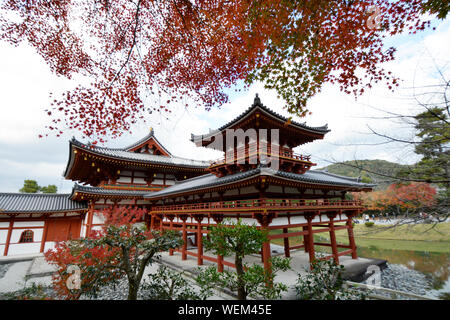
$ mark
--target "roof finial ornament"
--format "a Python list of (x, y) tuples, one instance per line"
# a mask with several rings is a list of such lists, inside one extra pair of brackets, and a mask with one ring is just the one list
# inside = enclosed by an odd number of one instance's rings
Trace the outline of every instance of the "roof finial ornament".
[(153, 134), (153, 127), (150, 127), (150, 134)]
[(262, 106), (261, 100), (260, 99), (258, 95), (258, 93), (256, 93), (256, 95), (254, 99), (254, 104), (252, 105), (256, 106), (257, 105)]

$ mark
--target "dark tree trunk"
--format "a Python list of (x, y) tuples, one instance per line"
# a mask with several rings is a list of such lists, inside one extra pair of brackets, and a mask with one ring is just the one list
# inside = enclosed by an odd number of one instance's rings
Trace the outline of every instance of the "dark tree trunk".
[(137, 297), (139, 285), (136, 281), (129, 279), (128, 295), (127, 300), (137, 300)]
[(247, 296), (245, 289), (245, 284), (243, 279), (244, 273), (243, 263), (241, 258), (236, 255), (235, 260), (236, 269), (237, 277), (237, 283), (238, 287), (237, 290), (238, 296), (238, 300), (246, 300), (246, 296)]

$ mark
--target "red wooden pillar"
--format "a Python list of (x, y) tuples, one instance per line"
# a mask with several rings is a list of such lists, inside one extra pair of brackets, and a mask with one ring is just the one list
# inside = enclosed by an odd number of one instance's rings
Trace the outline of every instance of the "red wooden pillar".
[[(290, 257), (290, 252), (289, 239), (288, 237), (284, 237), (284, 247), (285, 257)], [(288, 233), (288, 228), (283, 228), (283, 233), (286, 234)]]
[(311, 263), (315, 260), (314, 238), (313, 237), (312, 221), (314, 217), (314, 214), (310, 214), (306, 216), (307, 221), (308, 237), (308, 249), (310, 265), (310, 269), (312, 267)]
[(353, 230), (352, 217), (354, 215), (350, 214), (347, 214), (347, 218), (348, 218), (346, 223), (347, 227), (349, 243), (350, 246), (352, 251), (352, 259), (356, 259), (358, 258), (357, 253), (357, 249), (354, 238)]
[(182, 256), (182, 260), (186, 260), (187, 258), (187, 229), (186, 225), (187, 215), (181, 215), (179, 216), (183, 223), (182, 224), (182, 235), (183, 239)]
[(150, 214), (150, 230), (153, 230), (155, 227), (155, 218), (153, 214)]
[(48, 230), (48, 221), (47, 217), (45, 217), (44, 224), (43, 236), (42, 237), (40, 251), (41, 253), (44, 252), (45, 246)]
[[(223, 261), (223, 256), (221, 255), (217, 255), (217, 268), (218, 272), (223, 272), (224, 268)], [(212, 215), (213, 220), (218, 224), (222, 222), (223, 220), (223, 216), (218, 214), (213, 214), (215, 215)]]
[(158, 218), (160, 218), (159, 223), (160, 232), (163, 232), (164, 228), (163, 223), (164, 225), (164, 214), (163, 214)]
[(10, 223), (8, 229), (8, 230), (5, 247), (4, 252), (4, 256), (7, 256), (8, 254), (9, 247), (14, 223), (14, 216), (13, 216), (11, 217), (10, 218)]
[[(304, 250), (306, 252), (308, 252), (309, 245), (308, 243), (309, 237), (308, 239), (308, 234), (304, 234), (303, 236)], [(308, 231), (308, 227), (306, 226), (304, 226), (302, 227), (303, 231), (304, 232)]]
[[(264, 267), (265, 270), (269, 271), (271, 270), (270, 257), (271, 259), (270, 240), (269, 238), (268, 241), (264, 242), (262, 248), (262, 256)], [(262, 228), (268, 232), (268, 227), (273, 219), (274, 215), (273, 213), (267, 214), (269, 213), (263, 213), (265, 214), (260, 214), (256, 217)]]
[(332, 213), (334, 214), (329, 214), (327, 215), (330, 221), (329, 222), (329, 226), (330, 232), (329, 230), (331, 246), (332, 250), (332, 254), (336, 264), (339, 264), (339, 259), (337, 245), (335, 232), (334, 221), (335, 216), (336, 218), (336, 213)]
[[(168, 219), (170, 220), (169, 230), (172, 230), (173, 232), (173, 224), (174, 216), (172, 215), (168, 215)], [(174, 252), (174, 249), (169, 249), (169, 255), (172, 256)]]
[(203, 215), (195, 215), (195, 219), (197, 222), (197, 264), (199, 265), (203, 265), (203, 248), (202, 233), (202, 229), (201, 222), (203, 219)]

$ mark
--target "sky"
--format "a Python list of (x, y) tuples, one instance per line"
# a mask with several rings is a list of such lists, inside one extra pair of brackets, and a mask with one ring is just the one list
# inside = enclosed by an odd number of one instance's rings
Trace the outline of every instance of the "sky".
[[(378, 132), (408, 139), (415, 135), (410, 126), (379, 118), (387, 116), (384, 111), (407, 114), (420, 112), (415, 101), (411, 98), (415, 92), (412, 88), (439, 83), (440, 77), (436, 67), (450, 76), (450, 18), (444, 21), (434, 21), (436, 29), (415, 35), (403, 35), (389, 40), (387, 44), (397, 46), (396, 61), (385, 64), (386, 68), (402, 79), (401, 86), (393, 93), (380, 84), (375, 86), (357, 99), (341, 92), (335, 86), (325, 85), (321, 93), (311, 99), (307, 107), (313, 114), (303, 118), (292, 118), (298, 122), (306, 122), (310, 126), (321, 126), (327, 123), (330, 131), (323, 139), (295, 148), (296, 152), (309, 155), (319, 168), (334, 162), (358, 159), (379, 159), (406, 164), (412, 164), (420, 159), (411, 149), (401, 145), (379, 143), (384, 140), (370, 133), (370, 128), (375, 128)], [(40, 186), (55, 184), (59, 193), (70, 193), (74, 182), (66, 180), (62, 175), (69, 157), (69, 141), (73, 135), (80, 139), (80, 133), (67, 131), (59, 138), (51, 136), (41, 139), (37, 136), (43, 133), (50, 119), (44, 111), (50, 104), (49, 92), (67, 88), (71, 83), (52, 74), (41, 57), (30, 47), (24, 44), (14, 47), (0, 41), (0, 192), (18, 192), (26, 178), (36, 180)], [(107, 147), (124, 147), (144, 137), (152, 126), (159, 141), (175, 156), (203, 160), (214, 160), (223, 156), (220, 152), (197, 147), (189, 141), (191, 133), (201, 134), (217, 128), (233, 119), (250, 107), (257, 92), (265, 106), (287, 117), (291, 116), (283, 108), (283, 101), (277, 98), (276, 93), (265, 89), (261, 83), (255, 83), (247, 91), (230, 95), (230, 102), (217, 109), (207, 112), (200, 107), (190, 106), (186, 108), (174, 105), (171, 115), (149, 114), (145, 123), (139, 123), (132, 127), (132, 133), (125, 133), (120, 138), (108, 141)]]

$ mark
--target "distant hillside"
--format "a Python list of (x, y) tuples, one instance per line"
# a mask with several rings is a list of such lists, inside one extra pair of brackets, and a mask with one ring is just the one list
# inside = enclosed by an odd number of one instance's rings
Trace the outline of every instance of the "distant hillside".
[[(383, 160), (356, 160), (352, 161), (347, 161), (336, 164), (332, 164), (322, 168), (318, 168), (317, 170), (325, 170), (331, 173), (352, 177), (361, 177), (362, 182), (379, 184), (382, 188), (391, 183), (394, 179), (389, 177), (395, 177), (398, 172), (402, 169), (406, 169), (408, 166), (395, 163)], [(358, 168), (363, 168), (366, 170), (361, 170)]]

